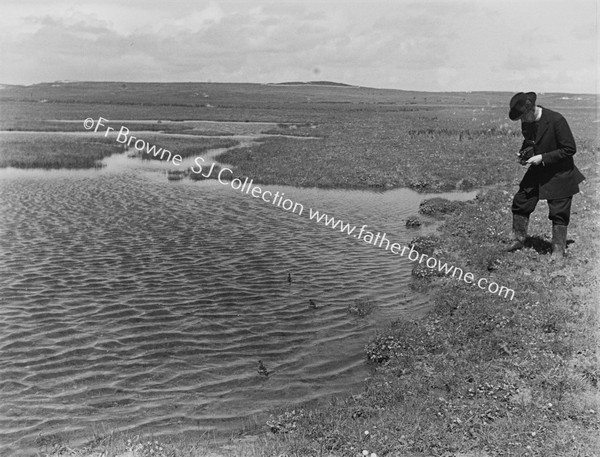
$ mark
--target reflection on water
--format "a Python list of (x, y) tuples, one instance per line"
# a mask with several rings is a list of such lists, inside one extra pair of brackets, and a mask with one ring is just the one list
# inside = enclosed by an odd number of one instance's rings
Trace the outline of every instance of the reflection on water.
[[(368, 371), (362, 349), (377, 325), (397, 316), (417, 313), (427, 307), (426, 298), (409, 290), (411, 263), (314, 222), (215, 182), (169, 181), (154, 169), (156, 165), (118, 155), (109, 159), (106, 169), (83, 171), (0, 170), (1, 237), (0, 380), (0, 453), (4, 454), (31, 447), (39, 433), (71, 432), (73, 437), (89, 438), (101, 423), (108, 429), (157, 431), (161, 434), (232, 430), (252, 415), (282, 404), (320, 398), (358, 387)], [(382, 193), (261, 186), (284, 193), (288, 198), (358, 225), (366, 224), (374, 231), (386, 231), (388, 238), (405, 244), (418, 233), (404, 228), (405, 218), (416, 213), (420, 201), (426, 197), (404, 189)], [(356, 319), (345, 310), (356, 298), (369, 298), (376, 303), (375, 313), (367, 319)], [(273, 374), (265, 379), (257, 374), (257, 360), (261, 359)], [(317, 309), (308, 308), (309, 298), (317, 302)], [(473, 192), (455, 197), (472, 198)]]

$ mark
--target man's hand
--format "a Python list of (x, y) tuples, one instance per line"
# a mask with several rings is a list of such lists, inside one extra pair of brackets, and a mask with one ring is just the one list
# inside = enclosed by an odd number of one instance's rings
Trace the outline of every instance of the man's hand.
[(519, 163), (523, 166), (527, 166), (528, 164), (528, 160), (537, 154), (535, 154), (535, 148), (533, 144), (522, 149), (518, 152), (518, 158)]
[(542, 163), (542, 156), (543, 155), (539, 154), (532, 157), (526, 161), (526, 164), (533, 165), (538, 165)]

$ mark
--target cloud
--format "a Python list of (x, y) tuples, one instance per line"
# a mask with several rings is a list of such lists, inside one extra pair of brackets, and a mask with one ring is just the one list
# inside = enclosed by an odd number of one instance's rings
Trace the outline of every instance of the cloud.
[[(596, 26), (591, 13), (593, 0), (577, 0), (578, 9), (554, 2), (512, 2), (377, 0), (352, 2), (275, 0), (221, 1), (185, 0), (171, 3), (135, 0), (126, 3), (110, 0), (101, 3), (58, 0), (50, 5), (31, 0), (23, 0), (8, 9), (0, 22), (0, 82), (23, 83), (60, 79), (154, 81), (274, 82), (292, 79), (327, 79), (369, 86), (424, 90), (510, 90), (523, 78), (542, 84), (539, 90), (595, 91), (595, 84), (582, 77), (573, 78), (568, 67), (577, 68), (582, 75), (595, 75), (597, 49), (592, 31)], [(535, 18), (530, 29), (514, 17), (517, 6), (522, 16)], [(582, 33), (573, 34), (574, 23)]]

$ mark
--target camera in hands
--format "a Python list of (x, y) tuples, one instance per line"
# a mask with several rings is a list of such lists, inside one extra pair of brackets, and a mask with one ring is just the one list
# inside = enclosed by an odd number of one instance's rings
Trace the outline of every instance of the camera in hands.
[(518, 156), (519, 163), (522, 165), (526, 165), (528, 160), (535, 155), (536, 155), (535, 150), (535, 141), (530, 140), (526, 140), (523, 145), (522, 149), (519, 151)]

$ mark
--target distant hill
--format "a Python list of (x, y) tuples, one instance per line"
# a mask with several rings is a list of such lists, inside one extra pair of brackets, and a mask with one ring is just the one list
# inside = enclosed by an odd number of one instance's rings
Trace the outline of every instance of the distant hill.
[(272, 83), (271, 85), (297, 86), (300, 85), (310, 85), (331, 86), (354, 87), (358, 87), (349, 84), (341, 83), (330, 81), (289, 81), (291, 82)]

